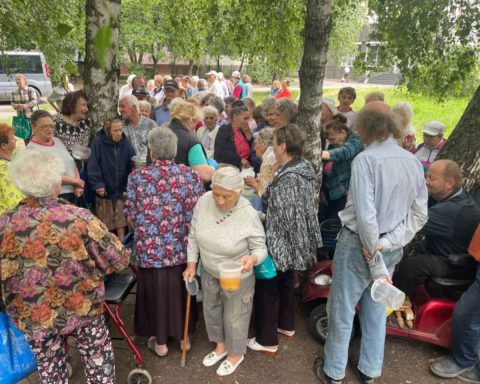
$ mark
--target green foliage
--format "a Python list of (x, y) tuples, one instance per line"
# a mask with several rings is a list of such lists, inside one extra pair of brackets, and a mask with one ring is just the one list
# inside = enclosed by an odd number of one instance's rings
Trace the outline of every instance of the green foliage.
[(85, 17), (83, 0), (65, 0), (61, 1), (38, 0), (34, 1), (20, 0), (1, 0), (0, 5), (0, 51), (11, 50), (36, 50), (41, 51), (45, 54), (52, 76), (52, 81), (56, 82), (62, 73), (72, 71), (74, 64), (75, 52), (83, 53), (84, 49), (84, 43)]
[(401, 1), (393, 0), (372, 0), (370, 3), (371, 9), (378, 17), (378, 39), (387, 43), (385, 53), (389, 59), (395, 62), (404, 76), (404, 80), (410, 90), (443, 99), (453, 92), (458, 94), (472, 80), (472, 75), (478, 68), (478, 63), (480, 24), (480, 3), (467, 0), (426, 0), (422, 1), (410, 0)]

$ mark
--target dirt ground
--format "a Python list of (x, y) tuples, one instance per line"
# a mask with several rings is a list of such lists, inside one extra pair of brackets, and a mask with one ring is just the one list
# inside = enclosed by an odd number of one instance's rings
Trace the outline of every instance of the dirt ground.
[[(135, 338), (135, 342), (145, 359), (146, 369), (150, 372), (154, 384), (205, 384), (209, 383), (248, 384), (252, 383), (259, 384), (310, 384), (319, 383), (312, 371), (313, 360), (324, 352), (322, 346), (312, 339), (307, 329), (307, 321), (311, 306), (299, 303), (297, 307), (297, 323), (295, 337), (291, 340), (281, 337), (279, 353), (275, 359), (256, 352), (248, 351), (245, 360), (233, 375), (223, 378), (218, 377), (215, 372), (216, 367), (204, 368), (201, 362), (204, 356), (212, 350), (213, 344), (209, 343), (201, 314), (196, 333), (192, 337), (192, 350), (188, 353), (186, 367), (180, 367), (181, 353), (179, 343), (173, 340), (169, 344), (169, 354), (161, 359), (147, 349), (145, 338)], [(385, 351), (385, 358), (382, 382), (386, 384), (439, 384), (444, 383), (455, 384), (462, 383), (457, 380), (444, 380), (434, 377), (429, 371), (427, 364), (428, 360), (446, 353), (442, 348), (415, 341), (387, 336)], [(126, 383), (129, 372), (136, 367), (136, 360), (124, 341), (114, 340), (117, 383)], [(122, 317), (126, 322), (128, 334), (133, 334), (133, 313), (135, 296), (131, 295), (124, 303), (121, 311)], [(81, 363), (73, 347), (71, 351), (72, 357), (73, 375), (68, 383), (79, 384), (85, 383)], [(349, 384), (358, 382), (348, 369), (345, 382)], [(351, 352), (356, 353), (359, 347), (359, 337), (352, 341)], [(37, 383), (36, 373), (22, 383)], [(118, 332), (113, 328), (110, 335), (118, 337)]]

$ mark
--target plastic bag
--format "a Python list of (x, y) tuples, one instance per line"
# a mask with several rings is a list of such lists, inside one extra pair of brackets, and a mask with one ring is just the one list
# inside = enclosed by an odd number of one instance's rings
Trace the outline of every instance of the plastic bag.
[(273, 260), (271, 256), (267, 254), (267, 257), (264, 262), (257, 266), (254, 266), (254, 273), (256, 278), (259, 279), (265, 279), (263, 280), (270, 279), (276, 277), (276, 268)]
[(23, 334), (19, 331), (8, 317), (5, 312), (0, 312), (0, 383), (5, 384), (14, 384), (29, 375), (37, 369), (37, 363), (29, 344)]
[(29, 119), (27, 119), (24, 113), (20, 112), (18, 115), (13, 117), (12, 121), (12, 125), (14, 129), (14, 135), (25, 140), (29, 138), (31, 133), (30, 123)]

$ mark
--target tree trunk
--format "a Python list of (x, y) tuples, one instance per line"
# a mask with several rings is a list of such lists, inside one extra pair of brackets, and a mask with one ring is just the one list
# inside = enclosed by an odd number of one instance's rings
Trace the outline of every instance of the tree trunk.
[(242, 53), (241, 60), (241, 62), (238, 70), (240, 73), (242, 69), (244, 64), (245, 57)]
[(217, 72), (220, 72), (221, 71), (220, 64), (220, 56), (219, 54), (216, 58), (217, 69), (216, 67)]
[(458, 163), (462, 170), (464, 187), (469, 190), (474, 186), (476, 178), (480, 177), (480, 141), (478, 131), (480, 124), (480, 87), (478, 87), (474, 95), (469, 103), (460, 120), (451, 134), (445, 147), (438, 154), (437, 159), (449, 159)]
[(176, 73), (176, 59), (174, 56), (171, 64), (171, 73), (172, 77), (174, 77)]
[(193, 60), (189, 60), (189, 66), (187, 74), (189, 76), (191, 76), (193, 72), (194, 62)]
[[(86, 27), (85, 68), (83, 76), (84, 88), (89, 100), (89, 112), (96, 128), (99, 129), (103, 126), (103, 122), (108, 118), (114, 117), (117, 111), (118, 95), (118, 88), (119, 68), (117, 60), (119, 41), (119, 30), (120, 0), (106, 0), (102, 1), (92, 0), (87, 0), (85, 8), (86, 10)], [(96, 53), (94, 39), (100, 29), (106, 25), (110, 26), (111, 30), (111, 39), (110, 43), (105, 50), (105, 68), (101, 68), (99, 60)]]
[(304, 34), (304, 52), (299, 72), (300, 86), (301, 92), (299, 104), (298, 124), (307, 134), (307, 139), (305, 149), (305, 158), (309, 160), (315, 168), (317, 176), (317, 190), (319, 194), (322, 179), (321, 140), (321, 106), (323, 91), (323, 80), (327, 57), (330, 29), (331, 31), (331, 14), (332, 0), (308, 0), (305, 23)]
[(157, 74), (157, 70), (158, 58), (156, 56), (152, 55), (151, 58), (152, 56), (153, 68), (153, 75), (155, 76)]

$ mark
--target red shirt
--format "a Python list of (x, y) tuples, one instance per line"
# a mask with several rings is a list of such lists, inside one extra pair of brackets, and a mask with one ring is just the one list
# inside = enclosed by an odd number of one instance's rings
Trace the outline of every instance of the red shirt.
[(288, 88), (286, 89), (281, 89), (274, 98), (278, 99), (282, 98), (291, 99), (292, 95), (290, 90)]
[(233, 129), (234, 142), (236, 149), (237, 154), (243, 159), (249, 160), (248, 159), (250, 155), (250, 147), (248, 142), (241, 132), (236, 129), (231, 128)]

